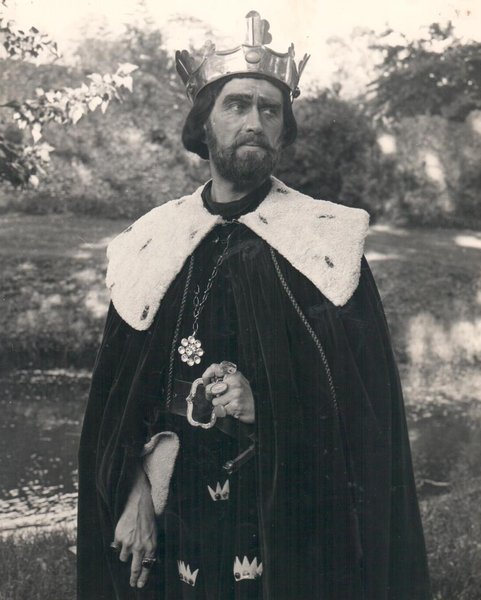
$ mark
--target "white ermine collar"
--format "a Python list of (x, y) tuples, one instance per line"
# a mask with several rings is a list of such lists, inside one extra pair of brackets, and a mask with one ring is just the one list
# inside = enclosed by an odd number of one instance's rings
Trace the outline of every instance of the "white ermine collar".
[[(347, 207), (327, 201), (315, 200), (288, 187), (273, 177), (271, 191), (256, 210), (238, 219), (285, 257), (292, 265), (304, 275), (335, 305), (342, 306), (350, 299), (358, 284), (365, 237), (368, 229), (369, 216), (364, 210)], [(215, 225), (223, 221), (221, 216), (211, 214), (204, 206), (201, 196), (202, 185), (192, 195), (168, 202), (150, 211), (119, 235), (109, 244), (107, 252), (108, 259), (107, 282), (115, 308), (121, 317), (135, 330), (145, 330), (151, 325), (164, 294), (192, 252)]]

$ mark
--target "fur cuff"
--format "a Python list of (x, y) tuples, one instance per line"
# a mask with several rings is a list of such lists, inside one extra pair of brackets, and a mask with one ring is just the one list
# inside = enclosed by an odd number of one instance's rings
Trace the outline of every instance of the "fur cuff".
[(173, 432), (160, 432), (153, 436), (149, 442), (144, 447), (143, 454), (143, 468), (150, 482), (153, 505), (156, 516), (160, 516), (164, 511), (168, 496), (170, 483), (175, 463), (179, 448), (179, 440), (177, 435)]

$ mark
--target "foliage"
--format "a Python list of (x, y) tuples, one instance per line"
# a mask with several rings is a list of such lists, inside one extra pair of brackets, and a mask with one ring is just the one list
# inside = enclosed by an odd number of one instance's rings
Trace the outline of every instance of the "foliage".
[(386, 218), (426, 226), (451, 226), (479, 228), (481, 224), (479, 164), (481, 157), (481, 137), (478, 130), (481, 125), (481, 114), (475, 114), (464, 123), (448, 120), (440, 116), (419, 116), (401, 119), (390, 127), (389, 132), (395, 146), (395, 152), (390, 155), (393, 166), (388, 187), (390, 191), (389, 200), (384, 206), (383, 212)]
[(389, 166), (383, 159), (377, 144), (375, 131), (366, 115), (354, 103), (340, 98), (330, 91), (324, 91), (312, 98), (299, 100), (295, 108), (296, 118), (298, 122), (298, 140), (294, 146), (288, 150), (277, 172), (279, 177), (303, 192), (315, 197), (342, 203), (347, 205), (367, 208), (374, 216), (381, 211), (384, 182)]
[(163, 48), (160, 33), (154, 29), (129, 27), (124, 35), (115, 40), (97, 39), (85, 39), (77, 50), (78, 64), (66, 71), (47, 66), (27, 77), (22, 73), (28, 68), (26, 64), (15, 65), (15, 75), (5, 76), (6, 81), (20, 80), (27, 90), (34, 80), (36, 87), (56, 86), (56, 82), (66, 79), (81, 79), (83, 73), (95, 69), (108, 71), (119, 55), (124, 60), (138, 64), (139, 68), (135, 75), (135, 93), (131, 94), (104, 115), (92, 114), (90, 118), (81, 120), (76, 127), (68, 131), (63, 128), (46, 126), (45, 139), (56, 149), (52, 156), (53, 167), (42, 180), (38, 189), (14, 192), (0, 185), (0, 206), (34, 213), (71, 212), (102, 215), (114, 218), (123, 217), (134, 218), (161, 203), (190, 191), (207, 177), (208, 167), (206, 163), (187, 153), (182, 146), (180, 134), (189, 105), (171, 59)]
[[(51, 121), (64, 125), (77, 123), (82, 116), (100, 107), (104, 113), (112, 99), (122, 100), (121, 90), (132, 91), (132, 73), (138, 66), (127, 63), (119, 64), (115, 73), (102, 75), (95, 73), (88, 76), (90, 80), (88, 84), (84, 83), (79, 87), (61, 87), (46, 91), (39, 86), (35, 91), (35, 98), (19, 101), (14, 99), (3, 103), (0, 107), (13, 109), (13, 118), (19, 128), (27, 130), (33, 143), (20, 140), (14, 141), (0, 132), (0, 178), (17, 185), (29, 183), (36, 187), (39, 183), (39, 175), (45, 175), (45, 169), (50, 161), (50, 152), (55, 149), (46, 142), (41, 140), (43, 127)], [(57, 45), (33, 26), (27, 33), (15, 26), (13, 22), (0, 15), (0, 35), (4, 38), (3, 45), (10, 59), (24, 61), (30, 58), (38, 58), (41, 53), (50, 52), (59, 57)]]
[(382, 59), (382, 51), (372, 48), (378, 41), (378, 34), (371, 28), (355, 27), (348, 36), (342, 37), (337, 35), (330, 37), (326, 40), (327, 50), (326, 60), (332, 70), (332, 74), (330, 78), (332, 88), (337, 90), (341, 98), (350, 100), (363, 101), (368, 85), (376, 76), (376, 66)]
[[(9, 19), (4, 15), (0, 13), (0, 35), (3, 39), (3, 46), (11, 59), (25, 60), (29, 59), (35, 59), (43, 54), (50, 53), (55, 57), (59, 58), (59, 55), (57, 43), (50, 39), (48, 35), (42, 33), (35, 27), (31, 26), (27, 33), (16, 26), (15, 22)], [(6, 0), (2, 0), (1, 5), (5, 7), (8, 6)]]
[(455, 34), (451, 22), (444, 26), (434, 22), (428, 29), (426, 37), (409, 41), (406, 35), (400, 34), (397, 43), (393, 43), (392, 37), (394, 33), (391, 29), (381, 35), (378, 43), (372, 45), (372, 49), (383, 53), (383, 59), (378, 68), (379, 76), (372, 84), (372, 110), (376, 115), (398, 120), (403, 117), (411, 117), (417, 115), (441, 115), (448, 119), (463, 121), (472, 110), (481, 108), (481, 42), (462, 42)]

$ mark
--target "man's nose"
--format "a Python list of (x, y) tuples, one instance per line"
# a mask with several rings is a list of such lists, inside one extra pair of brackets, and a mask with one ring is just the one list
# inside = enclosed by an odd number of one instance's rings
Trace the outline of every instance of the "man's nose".
[(262, 124), (259, 111), (257, 107), (253, 106), (250, 111), (246, 114), (245, 127), (246, 131), (250, 131), (257, 132), (262, 131)]

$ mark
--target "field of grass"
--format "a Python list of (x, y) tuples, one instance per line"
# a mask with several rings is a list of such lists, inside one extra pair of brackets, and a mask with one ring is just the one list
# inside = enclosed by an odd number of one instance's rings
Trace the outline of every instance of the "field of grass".
[[(481, 594), (481, 369), (481, 233), (464, 230), (446, 230), (396, 229), (376, 226), (367, 240), (367, 256), (381, 292), (403, 381), (411, 430), (413, 454), (431, 568), (435, 600), (479, 600)], [(64, 216), (5, 215), (0, 217), (0, 258), (3, 268), (0, 320), (0, 369), (79, 366), (88, 368), (92, 365), (100, 337), (108, 299), (103, 283), (106, 242), (126, 226), (124, 222)], [(71, 534), (60, 532), (39, 534), (30, 538), (0, 539), (0, 600), (69, 600), (74, 597), (74, 565), (65, 548), (72, 542)]]
[(0, 539), (0, 600), (73, 600), (75, 596), (75, 557), (67, 549), (74, 541), (74, 533), (61, 530), (53, 533), (40, 533), (22, 538), (12, 537), (5, 539)]

